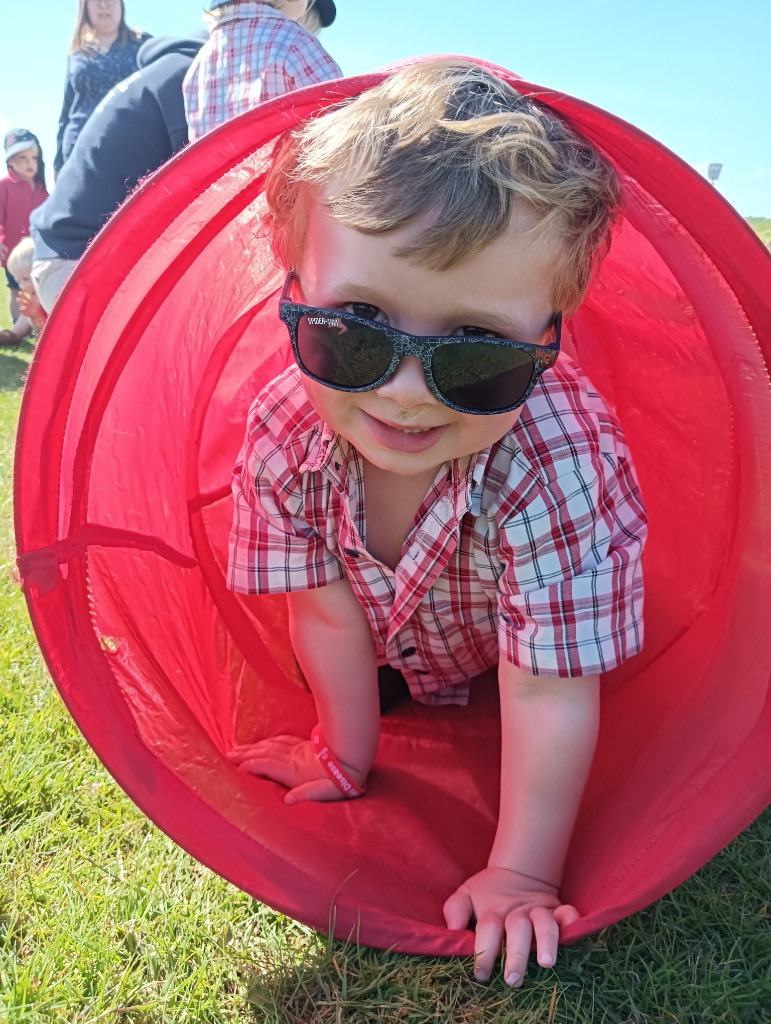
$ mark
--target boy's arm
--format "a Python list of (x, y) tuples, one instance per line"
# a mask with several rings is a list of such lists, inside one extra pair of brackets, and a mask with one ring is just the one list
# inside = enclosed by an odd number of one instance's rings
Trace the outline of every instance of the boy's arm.
[(560, 927), (579, 917), (576, 909), (562, 905), (558, 893), (564, 861), (596, 743), (599, 720), (599, 676), (561, 678), (531, 675), (502, 658), (499, 667), (502, 739), (500, 816), (487, 868), (467, 880), (445, 903), (445, 917), (450, 928), (464, 928), (472, 916), (476, 918), (476, 978), (488, 979), (505, 939), (506, 951), (504, 974), (507, 984), (521, 985), (534, 934), (541, 966), (551, 966), (555, 961)]
[[(347, 580), (342, 580), (323, 587), (288, 594), (291, 639), (295, 655), (314, 696), (321, 730), (329, 746), (353, 781), (362, 788), (378, 750), (380, 714), (375, 651), (369, 623)], [(243, 769), (286, 785), (290, 790), (285, 799), (290, 804), (305, 800), (336, 800), (343, 796), (316, 759), (310, 740), (283, 736), (268, 739), (247, 747), (235, 748), (230, 757)]]
[(290, 630), (294, 653), (313, 693), (322, 731), (329, 745), (341, 761), (357, 770), (365, 779), (373, 763), (378, 746), (380, 717), (375, 648), (369, 622), (348, 581), (342, 580), (323, 588), (289, 594)]

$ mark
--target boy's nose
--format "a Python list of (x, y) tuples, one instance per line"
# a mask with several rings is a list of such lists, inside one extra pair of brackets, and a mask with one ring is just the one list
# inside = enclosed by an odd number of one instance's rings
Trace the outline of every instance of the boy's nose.
[(426, 381), (422, 363), (417, 357), (404, 357), (397, 368), (396, 373), (387, 382), (376, 389), (378, 395), (406, 408), (427, 404), (436, 404), (437, 400), (428, 387)]

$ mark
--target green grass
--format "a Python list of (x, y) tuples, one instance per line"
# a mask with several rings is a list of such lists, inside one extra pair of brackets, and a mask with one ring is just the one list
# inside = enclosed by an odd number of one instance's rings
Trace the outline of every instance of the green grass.
[[(262, 1022), (281, 1024), (369, 1024), (373, 1022), (471, 1024), (766, 1024), (771, 1019), (770, 814), (766, 814), (692, 879), (652, 907), (561, 952), (556, 969), (532, 971), (523, 989), (512, 993), (496, 978), (489, 986), (474, 982), (468, 961), (440, 961), (382, 953), (329, 941), (260, 905), (192, 860), (141, 815), (104, 771), (72, 723), (47, 674), (30, 628), (23, 599), (10, 573), (14, 558), (11, 524), (11, 459), (22, 384), (32, 348), (0, 349), (0, 1016), (1, 1024), (198, 1024)], [(0, 286), (0, 318), (5, 314), (5, 296)]]
[(771, 246), (771, 218), (763, 217), (748, 217), (747, 221), (765, 243), (766, 245)]

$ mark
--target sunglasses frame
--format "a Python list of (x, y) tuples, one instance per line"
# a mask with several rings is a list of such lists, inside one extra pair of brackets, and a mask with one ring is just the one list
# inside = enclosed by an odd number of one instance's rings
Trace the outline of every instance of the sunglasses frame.
[[(288, 328), (294, 356), (298, 366), (308, 377), (334, 390), (351, 393), (363, 393), (375, 390), (391, 379), (404, 357), (415, 357), (421, 361), (427, 386), (434, 396), (444, 405), (456, 411), (473, 415), (494, 415), (512, 411), (526, 403), (541, 375), (555, 364), (559, 355), (562, 323), (562, 312), (557, 312), (547, 330), (555, 330), (555, 339), (549, 345), (539, 345), (492, 337), (442, 336), (416, 336), (390, 326), (343, 311), (324, 308), (295, 302), (289, 298), (290, 287), (298, 275), (291, 270), (286, 278), (279, 302), (279, 316)], [(503, 408), (490, 410), (473, 409), (459, 405), (446, 397), (435, 383), (431, 363), (434, 352), (438, 349), (470, 340), (490, 344), (514, 347), (528, 352), (533, 357), (534, 367), (531, 379), (524, 394), (517, 402)], [(390, 365), (381, 377), (367, 386), (351, 387), (335, 384), (312, 373), (304, 364), (300, 356), (297, 335), (298, 326), (303, 316), (344, 318), (375, 330), (388, 338), (392, 345), (393, 353)]]

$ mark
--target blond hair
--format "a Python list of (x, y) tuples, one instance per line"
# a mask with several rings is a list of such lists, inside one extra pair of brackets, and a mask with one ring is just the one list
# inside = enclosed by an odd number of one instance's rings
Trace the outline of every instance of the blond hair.
[(25, 237), (12, 249), (7, 259), (7, 268), (10, 274), (18, 280), (22, 276), (29, 276), (31, 272), (34, 255), (34, 241), (29, 237)]
[(298, 264), (305, 236), (310, 202), (322, 198), (334, 220), (368, 234), (386, 233), (427, 214), (427, 225), (414, 242), (397, 253), (437, 270), (447, 270), (480, 252), (506, 230), (519, 204), (535, 213), (538, 231), (552, 229), (560, 241), (551, 295), (556, 308), (572, 313), (583, 297), (596, 266), (608, 250), (612, 226), (622, 207), (620, 184), (615, 170), (594, 146), (544, 105), (524, 96), (485, 69), (466, 61), (437, 59), (394, 74), (378, 86), (301, 125), (279, 139), (266, 185), (267, 223), (277, 260), (287, 268)]

